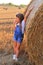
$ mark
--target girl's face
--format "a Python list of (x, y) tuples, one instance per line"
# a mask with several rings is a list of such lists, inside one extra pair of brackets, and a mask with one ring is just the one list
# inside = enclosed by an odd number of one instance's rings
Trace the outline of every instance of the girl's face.
[(15, 19), (16, 23), (20, 23), (20, 20), (17, 16)]

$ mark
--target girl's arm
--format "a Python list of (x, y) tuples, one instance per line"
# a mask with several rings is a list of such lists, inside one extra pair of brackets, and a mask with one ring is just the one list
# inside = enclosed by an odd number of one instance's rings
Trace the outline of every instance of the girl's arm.
[(29, 15), (33, 8), (33, 7), (28, 11), (27, 11), (26, 15), (24, 17), (24, 21), (25, 23)]

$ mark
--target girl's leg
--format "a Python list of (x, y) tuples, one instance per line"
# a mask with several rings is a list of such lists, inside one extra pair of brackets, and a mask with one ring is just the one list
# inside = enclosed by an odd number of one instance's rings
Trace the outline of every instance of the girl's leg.
[(16, 54), (16, 50), (17, 42), (15, 40), (13, 45), (14, 53), (15, 54)]
[(19, 55), (20, 49), (21, 44), (17, 42), (16, 51), (16, 57), (20, 56)]

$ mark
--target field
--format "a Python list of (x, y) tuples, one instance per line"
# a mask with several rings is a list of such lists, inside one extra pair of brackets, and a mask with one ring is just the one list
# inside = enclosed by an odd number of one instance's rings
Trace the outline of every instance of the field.
[[(17, 7), (17, 6), (6, 6), (4, 5), (3, 7), (2, 5), (0, 6), (0, 65), (25, 65), (27, 62), (25, 62), (27, 58), (27, 55), (26, 54), (24, 54), (24, 51), (21, 52), (20, 57), (21, 58), (21, 61), (20, 62), (21, 64), (19, 64), (19, 62), (18, 63), (15, 63), (13, 62), (12, 55), (13, 55), (13, 44), (14, 42), (13, 42), (13, 31), (14, 31), (14, 25), (13, 22), (14, 22), (15, 17), (16, 13), (22, 12), (21, 13), (24, 13), (25, 10), (26, 9), (26, 7)], [(24, 48), (24, 45), (22, 45), (20, 50), (22, 50)], [(25, 43), (23, 42), (23, 44)], [(24, 58), (26, 58), (24, 59)], [(14, 64), (13, 63), (14, 63)]]
[[(4, 5), (3, 7), (1, 4), (0, 9), (0, 51), (4, 49), (6, 50), (9, 50), (12, 46), (13, 41), (12, 43), (13, 35), (13, 30), (14, 24), (13, 24), (15, 17), (16, 13), (20, 13), (18, 12), (24, 13), (24, 12), (26, 8), (25, 6), (24, 8), (22, 7), (10, 6), (5, 5), (7, 6)], [(5, 49), (5, 48), (6, 48), (7, 49)]]
[[(0, 65), (43, 65), (43, 1), (41, 0), (32, 0), (30, 4), (27, 6), (23, 7), (24, 6), (20, 7), (21, 6), (17, 7), (19, 6), (9, 5), (0, 5)], [(24, 13), (25, 12), (26, 14), (29, 10), (29, 8), (30, 10), (32, 6), (33, 8), (28, 17), (26, 23), (26, 29), (25, 27), (26, 31), (24, 34), (24, 38), (21, 46), (20, 49), (19, 61), (17, 62), (14, 61), (13, 63), (13, 56), (12, 58), (13, 54), (13, 43), (14, 43), (13, 39), (14, 27), (14, 22), (13, 24), (15, 17), (16, 13), (20, 13), (18, 12)], [(27, 9), (25, 8), (27, 7)]]

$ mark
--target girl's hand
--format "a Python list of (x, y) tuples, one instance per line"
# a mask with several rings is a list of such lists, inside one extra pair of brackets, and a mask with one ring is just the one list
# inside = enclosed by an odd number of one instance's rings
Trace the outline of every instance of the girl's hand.
[(25, 23), (30, 13), (33, 9), (35, 7), (31, 7), (29, 11), (27, 11), (26, 16), (25, 14), (24, 18)]

